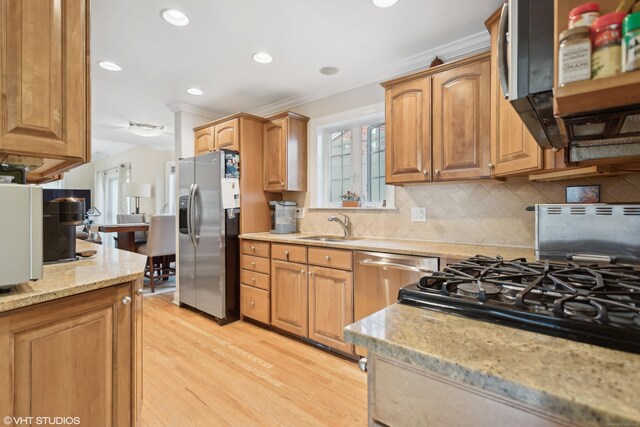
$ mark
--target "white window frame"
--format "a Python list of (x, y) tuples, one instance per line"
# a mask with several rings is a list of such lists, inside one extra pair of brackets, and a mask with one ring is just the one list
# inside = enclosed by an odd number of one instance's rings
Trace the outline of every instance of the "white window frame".
[[(353, 149), (353, 147), (360, 147), (361, 141), (361, 125), (384, 123), (385, 119), (385, 104), (382, 102), (367, 106), (310, 120), (309, 125), (309, 175), (310, 209), (346, 209), (350, 210), (357, 209), (388, 209), (395, 209), (395, 186), (386, 185), (386, 207), (379, 207), (363, 206), (356, 208), (344, 208), (329, 202), (330, 197), (328, 188), (329, 182), (326, 178), (330, 173), (330, 165), (327, 160), (330, 147), (324, 140), (326, 134), (333, 131), (352, 129), (352, 168), (356, 166), (360, 169), (362, 161), (360, 149)], [(357, 177), (361, 180), (362, 176)]]

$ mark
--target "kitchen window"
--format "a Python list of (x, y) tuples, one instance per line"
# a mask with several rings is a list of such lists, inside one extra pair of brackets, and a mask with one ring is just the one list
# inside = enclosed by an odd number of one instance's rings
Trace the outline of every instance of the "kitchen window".
[(311, 135), (315, 135), (311, 142), (311, 152), (316, 152), (318, 157), (310, 159), (310, 188), (312, 200), (311, 208), (337, 208), (342, 207), (343, 196), (354, 193), (359, 200), (359, 208), (374, 209), (394, 207), (394, 190), (392, 186), (387, 186), (385, 179), (385, 142), (384, 103), (373, 106), (312, 120), (310, 124)]

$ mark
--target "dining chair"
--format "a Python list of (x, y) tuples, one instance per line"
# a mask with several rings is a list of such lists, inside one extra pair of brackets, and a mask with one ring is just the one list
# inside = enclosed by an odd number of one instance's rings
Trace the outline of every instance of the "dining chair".
[[(119, 224), (140, 223), (144, 223), (144, 214), (117, 214), (117, 223)], [(143, 231), (136, 231), (135, 234), (135, 243), (138, 244), (146, 243), (148, 237), (147, 232)]]
[(176, 250), (176, 219), (175, 215), (155, 215), (151, 217), (147, 242), (141, 245), (137, 248), (137, 252), (147, 256), (147, 266), (145, 272), (145, 277), (149, 277), (151, 292), (155, 292), (155, 282), (158, 280), (167, 279), (171, 276), (175, 276), (175, 269), (170, 267), (171, 256), (175, 256)]

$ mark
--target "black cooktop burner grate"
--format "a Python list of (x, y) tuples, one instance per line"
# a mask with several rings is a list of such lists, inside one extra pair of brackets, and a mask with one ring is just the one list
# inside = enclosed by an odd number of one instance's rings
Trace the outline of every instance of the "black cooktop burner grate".
[(421, 278), (419, 282), (401, 289), (398, 302), (418, 305), (518, 327), (624, 350), (640, 353), (640, 269), (622, 265), (585, 265), (574, 263), (527, 262), (523, 259), (508, 260), (478, 255)]

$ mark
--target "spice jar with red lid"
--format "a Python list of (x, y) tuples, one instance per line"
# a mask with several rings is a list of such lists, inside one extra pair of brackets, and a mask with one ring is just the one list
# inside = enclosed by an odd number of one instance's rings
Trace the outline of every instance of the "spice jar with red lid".
[(622, 24), (623, 20), (627, 14), (626, 12), (614, 12), (602, 16), (593, 23), (591, 29), (591, 37), (593, 46), (592, 61), (592, 78), (595, 79), (613, 76), (621, 72), (621, 65), (622, 59), (621, 54)]
[(600, 17), (600, 8), (598, 3), (592, 2), (590, 3), (586, 3), (576, 7), (570, 11), (569, 16), (569, 23), (568, 28), (571, 29), (576, 27), (583, 26), (590, 27), (596, 19)]

